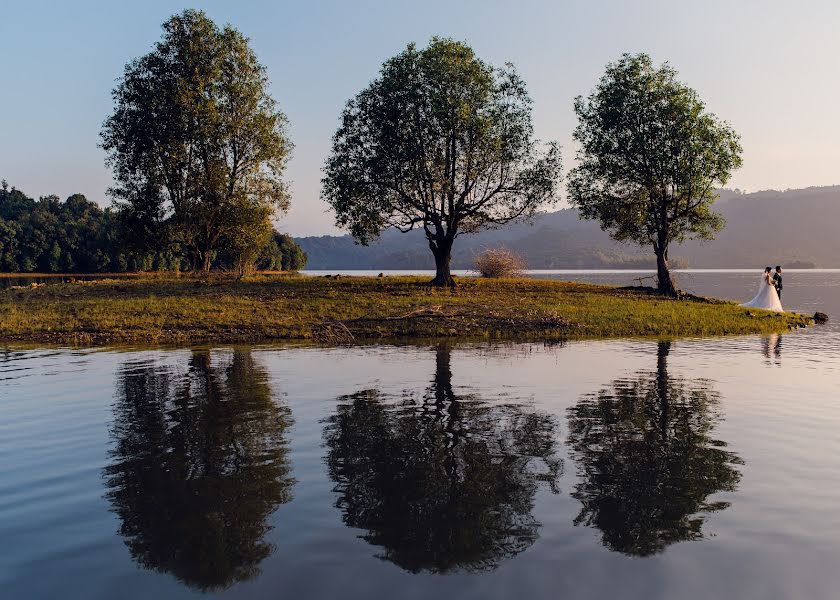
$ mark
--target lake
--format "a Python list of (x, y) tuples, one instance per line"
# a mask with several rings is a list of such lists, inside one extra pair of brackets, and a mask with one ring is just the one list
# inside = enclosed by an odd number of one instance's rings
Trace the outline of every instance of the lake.
[[(782, 301), (788, 309), (831, 314), (830, 324), (781, 335), (702, 339), (397, 345), (343, 347), (249, 346), (147, 349), (0, 348), (0, 588), (3, 598), (186, 598), (201, 595), (240, 598), (445, 598), (834, 599), (840, 582), (840, 271), (788, 271)], [(698, 294), (745, 300), (754, 296), (760, 274), (746, 271), (681, 272), (680, 286)], [(640, 274), (600, 272), (539, 272), (540, 276), (628, 285)]]

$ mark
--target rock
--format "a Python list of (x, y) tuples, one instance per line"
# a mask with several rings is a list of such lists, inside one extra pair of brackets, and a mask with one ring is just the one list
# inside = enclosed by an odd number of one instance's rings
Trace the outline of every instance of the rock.
[(380, 272), (377, 276), (378, 278), (382, 278), (384, 277), (384, 273)]
[(828, 322), (829, 321), (829, 317), (826, 313), (820, 312), (815, 312), (814, 317), (813, 315), (814, 322), (820, 324), (824, 324)]

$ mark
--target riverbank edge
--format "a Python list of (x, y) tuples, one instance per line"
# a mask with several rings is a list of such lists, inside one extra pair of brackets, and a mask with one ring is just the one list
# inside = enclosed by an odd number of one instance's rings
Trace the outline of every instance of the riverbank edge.
[(456, 290), (431, 288), (423, 277), (316, 277), (288, 274), (261, 274), (241, 281), (229, 275), (195, 276), (144, 276), (41, 285), (0, 291), (0, 342), (67, 344), (83, 346), (126, 344), (178, 345), (208, 343), (255, 343), (289, 340), (325, 344), (441, 338), (511, 340), (557, 340), (644, 337), (707, 337), (729, 335), (778, 333), (811, 325), (812, 319), (804, 315), (745, 309), (727, 301), (692, 296), (677, 300), (661, 297), (649, 288), (618, 287), (540, 279), (501, 279), (459, 278)]

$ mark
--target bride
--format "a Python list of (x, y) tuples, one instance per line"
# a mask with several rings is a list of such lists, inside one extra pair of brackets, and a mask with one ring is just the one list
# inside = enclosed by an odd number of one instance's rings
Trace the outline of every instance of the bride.
[(757, 295), (750, 301), (740, 306), (769, 310), (777, 312), (784, 312), (772, 278), (772, 268), (767, 266), (762, 276)]

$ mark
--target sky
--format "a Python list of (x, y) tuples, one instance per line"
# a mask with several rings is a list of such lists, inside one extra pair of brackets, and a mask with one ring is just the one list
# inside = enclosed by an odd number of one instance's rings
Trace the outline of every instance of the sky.
[(566, 170), (574, 165), (574, 97), (590, 93), (607, 64), (626, 52), (648, 52), (657, 62), (668, 61), (679, 71), (680, 79), (698, 91), (710, 110), (729, 123), (742, 135), (744, 164), (728, 185), (750, 191), (840, 184), (840, 3), (833, 0), (754, 0), (658, 1), (463, 0), (227, 1), (182, 3), (159, 0), (124, 2), (81, 0), (52, 2), (0, 0), (0, 177), (31, 196), (83, 194), (105, 206), (111, 177), (98, 144), (101, 124), (114, 108), (110, 93), (128, 61), (151, 50), (167, 17), (188, 8), (200, 8), (220, 25), (229, 23), (246, 35), (271, 78), (270, 91), (290, 120), (290, 132), (295, 148), (287, 173), (292, 192), (292, 210), (277, 221), (279, 230), (300, 236), (337, 233), (332, 216), (320, 198), (321, 170), (344, 104), (376, 77), (383, 62), (413, 41), (423, 46), (435, 34), (467, 42), (484, 61), (497, 65), (512, 61), (526, 81), (533, 101), (536, 137), (562, 143)]

